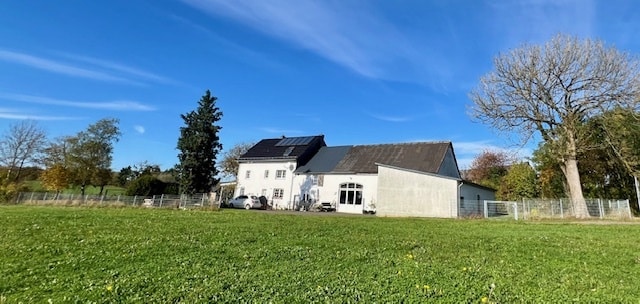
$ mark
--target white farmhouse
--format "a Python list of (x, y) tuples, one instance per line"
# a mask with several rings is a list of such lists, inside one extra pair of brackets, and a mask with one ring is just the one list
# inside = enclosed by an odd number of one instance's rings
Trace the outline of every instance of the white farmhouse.
[(298, 167), (307, 163), (317, 152), (320, 148), (326, 146), (323, 136), (309, 136), (305, 137), (286, 137), (261, 140), (238, 159), (239, 165), (235, 196), (246, 194), (266, 197), (274, 209), (294, 209), (298, 207), (293, 203), (299, 201), (299, 193), (294, 193), (294, 172)]
[(427, 142), (327, 147), (322, 136), (263, 139), (240, 158), (237, 194), (253, 194), (266, 196), (275, 209), (303, 209), (316, 202), (342, 213), (375, 213), (380, 216), (453, 217), (470, 216), (482, 213), (482, 200), (494, 200), (494, 190), (461, 180), (452, 142)]

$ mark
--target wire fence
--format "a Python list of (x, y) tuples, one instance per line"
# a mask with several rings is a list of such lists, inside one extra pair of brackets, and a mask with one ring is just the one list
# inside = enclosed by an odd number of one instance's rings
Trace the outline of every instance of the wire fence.
[(209, 193), (202, 193), (190, 195), (172, 195), (166, 194), (150, 196), (99, 195), (88, 195), (61, 193), (35, 192), (22, 192), (17, 195), (16, 204), (43, 205), (58, 205), (81, 206), (126, 206), (156, 208), (172, 208), (187, 209), (207, 207), (214, 208), (219, 208), (219, 204)]
[[(484, 201), (483, 209), (485, 218), (500, 218), (527, 219), (557, 219), (572, 218), (576, 217), (573, 204), (570, 199), (524, 199), (521, 201)], [(585, 201), (589, 217), (595, 219), (630, 219), (632, 216), (629, 200), (607, 199), (586, 199)]]

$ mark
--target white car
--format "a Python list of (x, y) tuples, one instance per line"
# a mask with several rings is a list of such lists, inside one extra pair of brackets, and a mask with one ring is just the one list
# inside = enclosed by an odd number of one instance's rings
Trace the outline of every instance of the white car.
[(243, 208), (248, 210), (254, 208), (262, 208), (262, 204), (257, 196), (255, 196), (241, 195), (233, 199), (228, 202), (228, 206), (231, 208)]

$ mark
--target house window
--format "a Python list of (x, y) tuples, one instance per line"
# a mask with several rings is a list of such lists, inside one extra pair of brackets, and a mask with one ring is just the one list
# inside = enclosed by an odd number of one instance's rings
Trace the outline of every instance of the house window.
[(267, 189), (262, 189), (261, 192), (261, 196), (266, 196), (267, 194)]
[(245, 193), (245, 188), (243, 187), (241, 187), (239, 191), (239, 195), (244, 195)]
[(276, 170), (276, 179), (284, 179), (286, 176), (286, 171), (284, 170)]
[(273, 191), (273, 198), (276, 199), (282, 199), (284, 195), (284, 189), (279, 188), (275, 188)]
[(264, 173), (264, 177), (266, 180), (269, 176), (269, 170), (265, 170)]
[(251, 174), (251, 171), (249, 170), (247, 170), (245, 176), (246, 179), (249, 179)]
[(362, 205), (363, 198), (362, 197), (362, 190), (363, 186), (359, 184), (351, 183), (344, 183), (340, 185), (340, 191), (339, 200), (340, 204), (353, 205)]
[(464, 198), (462, 195), (460, 198), (460, 208), (464, 208)]
[(318, 185), (318, 176), (314, 175), (311, 175), (310, 179), (311, 178), (312, 185)]

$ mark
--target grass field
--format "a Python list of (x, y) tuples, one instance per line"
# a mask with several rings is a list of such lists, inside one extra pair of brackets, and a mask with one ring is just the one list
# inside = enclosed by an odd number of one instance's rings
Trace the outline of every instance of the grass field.
[(466, 303), (496, 302), (503, 303), (557, 303), (561, 302), (638, 303), (640, 291), (637, 281), (640, 276), (640, 225), (593, 225), (546, 222), (377, 218), (372, 216), (348, 216), (309, 214), (280, 214), (275, 212), (235, 210), (209, 211), (12, 206), (0, 206), (0, 303), (92, 302), (155, 303), (185, 302), (280, 303), (320, 302), (339, 303), (394, 303), (443, 302)]
[[(38, 180), (24, 181), (23, 184), (29, 188), (29, 191), (36, 192), (46, 192), (47, 190), (42, 186), (42, 182)], [(126, 188), (112, 185), (106, 185), (103, 190), (104, 194), (109, 195), (121, 195), (126, 192)], [(96, 187), (90, 185), (85, 188), (85, 194), (90, 195), (97, 195), (100, 191), (100, 187)], [(80, 194), (81, 192), (80, 187), (73, 187), (75, 188), (66, 189), (61, 192), (66, 193)]]

